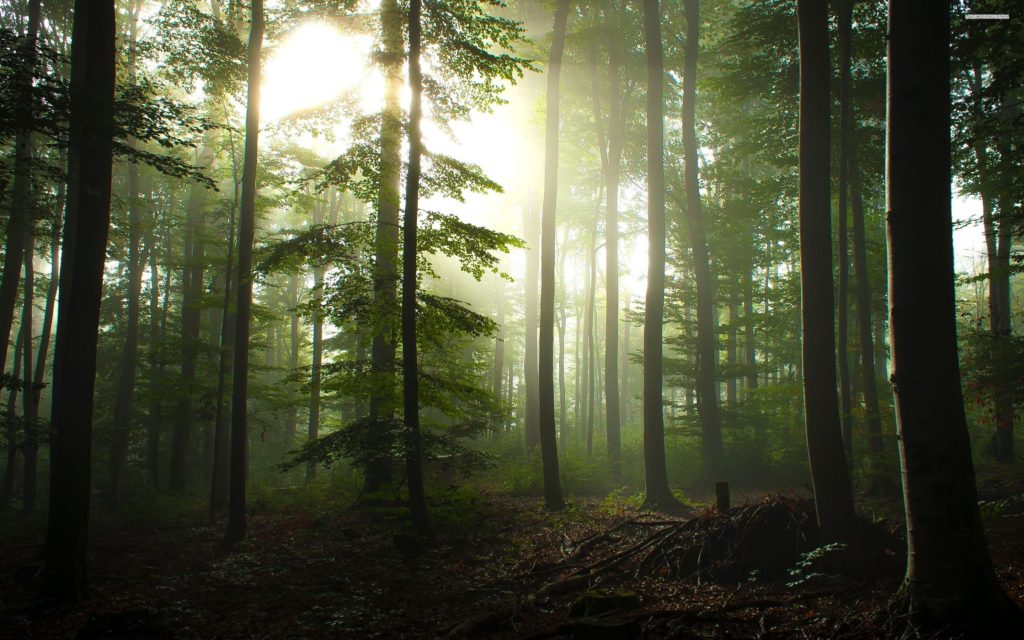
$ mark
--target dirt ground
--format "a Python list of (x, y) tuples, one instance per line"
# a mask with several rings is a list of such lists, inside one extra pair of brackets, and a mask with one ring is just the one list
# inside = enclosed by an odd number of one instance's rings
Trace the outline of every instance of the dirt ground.
[[(769, 494), (720, 514), (712, 506), (672, 515), (638, 511), (624, 503), (598, 499), (575, 500), (563, 514), (546, 514), (538, 499), (494, 495), (461, 502), (438, 518), (438, 533), (428, 545), (402, 532), (398, 511), (378, 508), (313, 509), (254, 508), (248, 540), (228, 553), (221, 548), (222, 527), (99, 518), (91, 538), (90, 598), (80, 605), (57, 607), (36, 601), (35, 586), (41, 566), (38, 557), (38, 525), (10, 526), (0, 543), (0, 638), (425, 638), (448, 637), (541, 638), (886, 638), (905, 626), (888, 604), (901, 578), (903, 545), (900, 527), (884, 522), (865, 522), (862, 538), (871, 549), (869, 567), (853, 578), (831, 575), (843, 562), (844, 551), (808, 556), (816, 531), (805, 497)], [(995, 567), (1012, 598), (1024, 606), (1024, 496), (1019, 485), (982, 487), (982, 508)]]

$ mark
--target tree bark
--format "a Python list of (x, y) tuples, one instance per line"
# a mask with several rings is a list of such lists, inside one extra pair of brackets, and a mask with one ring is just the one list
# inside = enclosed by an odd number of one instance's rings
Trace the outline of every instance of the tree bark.
[(246, 494), (248, 443), (247, 414), (247, 391), (252, 288), (253, 247), (255, 232), (255, 206), (257, 181), (260, 87), (260, 54), (264, 32), (263, 0), (251, 0), (251, 27), (249, 37), (246, 124), (238, 245), (238, 265), (236, 281), (237, 296), (231, 417), (231, 436), (228, 522), (223, 543), (230, 545), (244, 539), (247, 527), (246, 516)]
[(866, 245), (862, 188), (856, 141), (852, 133), (849, 154), (849, 164), (852, 214), (854, 265), (856, 284), (857, 319), (861, 362), (862, 391), (864, 400), (868, 433), (868, 449), (875, 453), (883, 451), (882, 429), (876, 377), (875, 348), (872, 336), (872, 317), (870, 284), (866, 253)]
[(644, 0), (643, 7), (647, 65), (647, 102), (646, 107), (647, 129), (648, 234), (649, 252), (643, 345), (644, 350), (643, 417), (643, 443), (646, 491), (645, 504), (650, 507), (661, 508), (675, 505), (675, 500), (668, 485), (664, 437), (663, 392), (663, 326), (665, 283), (665, 247), (666, 237), (664, 159), (664, 68), (662, 43), (660, 27), (661, 19), (658, 0)]
[(842, 437), (848, 470), (853, 468), (853, 432), (852, 399), (848, 344), (849, 302), (848, 197), (850, 192), (849, 161), (853, 123), (852, 118), (851, 77), (852, 55), (852, 22), (853, 0), (841, 0), (839, 8), (840, 72), (840, 130), (838, 216), (838, 288), (837, 347)]
[(229, 368), (233, 365), (234, 328), (237, 321), (231, 307), (232, 285), (234, 281), (234, 250), (236, 242), (236, 215), (240, 197), (240, 181), (238, 175), (233, 133), (228, 131), (231, 150), (233, 177), (233, 198), (229, 211), (229, 220), (225, 272), (225, 286), (222, 307), (216, 395), (213, 460), (211, 478), (211, 491), (208, 518), (211, 525), (215, 524), (217, 513), (229, 503), (230, 464), (228, 459), (231, 441), (225, 404), (225, 391)]
[(702, 449), (707, 481), (717, 480), (721, 470), (723, 450), (719, 415), (716, 366), (718, 354), (715, 321), (716, 312), (709, 252), (701, 209), (699, 186), (698, 148), (695, 129), (695, 111), (697, 60), (699, 48), (699, 0), (685, 0), (687, 31), (683, 85), (682, 128), (684, 152), (684, 181), (686, 193), (686, 214), (694, 265), (694, 274), (697, 292), (697, 402), (702, 434)]
[[(378, 214), (375, 243), (374, 302), (384, 325), (375, 332), (371, 347), (371, 366), (375, 382), (376, 393), (371, 396), (371, 418), (385, 422), (391, 420), (396, 410), (395, 354), (398, 329), (397, 306), (400, 187), (401, 170), (402, 118), (400, 102), (402, 84), (403, 34), (403, 16), (397, 0), (384, 0), (381, 4), (381, 26), (384, 54), (383, 70), (385, 78), (384, 112), (381, 130), (380, 190), (378, 196)], [(383, 457), (370, 463), (365, 473), (364, 492), (373, 495), (392, 480), (391, 458)]]
[(554, 321), (556, 210), (557, 198), (560, 113), (559, 105), (560, 97), (559, 85), (570, 0), (560, 0), (556, 3), (553, 36), (547, 73), (544, 180), (544, 191), (541, 232), (541, 273), (538, 360), (539, 435), (543, 467), (545, 504), (549, 510), (558, 510), (564, 506), (558, 468), (554, 397)]
[(96, 351), (103, 275), (110, 218), (115, 57), (115, 4), (75, 0), (71, 70), (71, 121), (69, 134), (68, 201), (63, 240), (64, 260), (61, 270), (52, 392), (50, 494), (45, 552), (44, 593), (65, 601), (77, 601), (86, 596), (86, 553), (91, 485), (92, 420), (96, 367)]
[(799, 217), (802, 325), (803, 329), (802, 367), (807, 445), (818, 520), (822, 543), (849, 542), (855, 516), (851, 489), (843, 452), (838, 401), (836, 395), (836, 347), (835, 343), (830, 220), (830, 127), (828, 13), (827, 3), (817, 0), (798, 0), (800, 50)]
[[(17, 290), (23, 264), (23, 255), (26, 245), (26, 238), (31, 238), (32, 220), (30, 214), (30, 200), (32, 177), (32, 133), (30, 129), (18, 129), (15, 134), (15, 168), (11, 199), (11, 206), (6, 229), (3, 273), (0, 279), (0, 370), (5, 366), (9, 345), (9, 340), (17, 298)], [(29, 0), (27, 29), (18, 45), (23, 51), (25, 64), (16, 72), (15, 79), (21, 95), (29, 96), (32, 83), (41, 10), (41, 0)], [(25, 105), (18, 105), (27, 110), (27, 121), (31, 120), (35, 105), (28, 98)]]
[(921, 0), (892, 0), (889, 6), (887, 161), (887, 227), (893, 384), (908, 536), (908, 565), (901, 593), (919, 622), (936, 626), (972, 624), (989, 636), (1010, 637), (1024, 633), (1024, 616), (998, 584), (991, 564), (978, 507), (973, 464), (958, 365), (951, 209), (950, 18), (948, 5)]
[(409, 80), (411, 94), (409, 140), (409, 158), (406, 188), (406, 202), (403, 231), (402, 321), (403, 367), (403, 416), (408, 438), (406, 465), (410, 512), (414, 530), (421, 535), (429, 535), (431, 528), (426, 502), (423, 472), (424, 452), (420, 426), (417, 339), (417, 235), (422, 146), (421, 124), (423, 84), (420, 65), (422, 29), (421, 20), (422, 0), (409, 0), (409, 54), (408, 58)]
[(23, 362), (22, 351), (24, 344), (24, 326), (22, 324), (16, 337), (14, 356), (12, 364), (11, 380), (12, 384), (9, 390), (6, 409), (6, 422), (7, 456), (3, 486), (0, 490), (0, 508), (7, 508), (13, 495), (15, 478), (17, 474), (17, 455), (18, 451), (17, 432), (17, 417), (16, 412), (19, 387), (18, 383), (22, 377), (21, 368)]
[(538, 344), (538, 307), (541, 230), (532, 200), (523, 210), (523, 223), (527, 246), (525, 253), (526, 260), (524, 317), (524, 373), (525, 391), (524, 428), (525, 446), (528, 454), (532, 453), (540, 444), (539, 427)]

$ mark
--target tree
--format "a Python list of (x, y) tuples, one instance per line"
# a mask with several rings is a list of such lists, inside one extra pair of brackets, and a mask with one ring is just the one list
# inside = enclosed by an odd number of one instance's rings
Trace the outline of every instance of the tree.
[(654, 508), (672, 507), (676, 503), (668, 484), (664, 438), (663, 389), (663, 326), (665, 287), (665, 245), (666, 239), (664, 157), (664, 66), (660, 26), (661, 20), (658, 0), (644, 0), (643, 8), (647, 63), (647, 132), (648, 232), (649, 254), (643, 342), (643, 442), (646, 494), (645, 505)]
[(540, 412), (539, 433), (544, 474), (544, 493), (547, 508), (554, 510), (563, 508), (558, 466), (555, 414), (554, 367), (554, 318), (556, 213), (558, 177), (559, 109), (559, 85), (570, 0), (559, 0), (556, 5), (553, 38), (549, 56), (547, 79), (545, 135), (544, 191), (541, 232), (541, 278), (539, 344), (539, 394)]
[(71, 115), (68, 163), (68, 202), (63, 235), (64, 258), (61, 271), (53, 379), (50, 498), (45, 549), (46, 562), (44, 592), (61, 600), (76, 601), (86, 596), (86, 546), (91, 486), (92, 419), (96, 368), (96, 349), (103, 275), (109, 226), (114, 127), (115, 25), (114, 3), (75, 0), (71, 70)]
[(950, 18), (948, 5), (922, 0), (891, 0), (889, 8), (887, 167), (887, 235), (889, 251), (889, 309), (891, 320), (892, 374), (908, 538), (908, 565), (901, 592), (911, 612), (923, 623), (938, 626), (968, 623), (1007, 638), (1024, 630), (1024, 616), (998, 584), (991, 564), (978, 507), (973, 464), (960, 380), (957, 348), (951, 211)]
[(237, 294), (233, 376), (232, 385), (229, 499), (229, 512), (224, 542), (230, 544), (243, 540), (246, 533), (246, 496), (248, 441), (247, 419), (249, 342), (252, 300), (253, 252), (255, 225), (256, 176), (258, 157), (260, 82), (260, 56), (264, 27), (263, 0), (252, 0), (248, 56), (248, 71), (245, 138), (238, 240), (238, 261), (235, 284)]
[(704, 464), (710, 480), (714, 480), (721, 469), (722, 455), (722, 441), (719, 421), (718, 388), (716, 369), (717, 353), (716, 316), (710, 258), (701, 210), (695, 117), (697, 61), (699, 46), (699, 0), (684, 0), (687, 26), (685, 65), (683, 81), (682, 128), (685, 164), (686, 215), (692, 252), (697, 293), (697, 400), (702, 433)]
[(625, 45), (624, 37), (617, 30), (616, 12), (613, 4), (610, 0), (605, 3), (603, 10), (609, 51), (608, 77), (609, 81), (609, 104), (607, 160), (605, 170), (606, 213), (605, 224), (605, 278), (606, 282), (605, 341), (605, 394), (607, 410), (607, 450), (613, 474), (618, 475), (620, 471), (621, 455), (621, 415), (619, 383), (619, 307), (619, 264), (618, 243), (619, 207), (618, 200), (623, 148), (625, 135), (624, 102), (625, 98), (621, 89), (621, 77)]
[(403, 234), (402, 322), (403, 366), (403, 416), (408, 438), (406, 458), (410, 510), (414, 529), (423, 536), (430, 533), (430, 524), (425, 495), (423, 472), (423, 451), (419, 411), (419, 376), (417, 354), (417, 236), (422, 147), (421, 127), (423, 82), (420, 66), (422, 30), (421, 18), (422, 0), (411, 0), (409, 11), (409, 52), (408, 61), (411, 102), (409, 118), (409, 157)]
[(798, 0), (800, 52), (799, 202), (801, 309), (803, 332), (802, 349), (805, 417), (808, 452), (822, 543), (846, 541), (851, 533), (855, 516), (851, 488), (844, 460), (835, 379), (836, 361), (830, 225), (830, 110), (829, 91), (830, 77), (827, 4), (819, 0)]

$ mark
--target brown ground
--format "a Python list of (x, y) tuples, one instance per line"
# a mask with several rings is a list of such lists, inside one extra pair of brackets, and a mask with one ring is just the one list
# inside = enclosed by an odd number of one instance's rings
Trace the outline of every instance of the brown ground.
[[(7, 524), (0, 545), (0, 638), (428, 638), (466, 635), (500, 638), (551, 637), (744, 638), (889, 638), (902, 622), (885, 607), (899, 581), (899, 533), (883, 524), (869, 527), (872, 568), (859, 578), (829, 577), (829, 558), (793, 574), (786, 570), (817, 534), (806, 520), (806, 502), (795, 496), (771, 496), (723, 514), (701, 507), (692, 515), (669, 516), (637, 511), (620, 502), (583, 498), (555, 517), (545, 513), (536, 499), (489, 496), (472, 503), (465, 498), (439, 518), (440, 533), (429, 547), (400, 532), (400, 514), (386, 509), (320, 509), (320, 513), (289, 509), (259, 509), (251, 516), (249, 540), (228, 554), (220, 548), (221, 527), (100, 519), (91, 540), (91, 598), (81, 605), (52, 608), (34, 601), (34, 584), (40, 568), (37, 556), (38, 523)], [(1018, 485), (981, 489), (990, 545), (1000, 578), (1016, 602), (1024, 604), (1024, 499)], [(574, 628), (568, 610), (589, 588), (629, 592), (621, 609)], [(615, 628), (595, 637), (592, 627), (615, 619)]]

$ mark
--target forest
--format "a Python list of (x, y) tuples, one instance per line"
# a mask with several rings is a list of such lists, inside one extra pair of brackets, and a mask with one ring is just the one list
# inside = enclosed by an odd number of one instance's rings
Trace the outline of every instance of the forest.
[(1024, 638), (1024, 463), (1020, 456), (1024, 369), (1024, 6), (1015, 0), (115, 0), (4, 0), (0, 5), (0, 401), (0, 638), (563, 638), (621, 640), (640, 638)]

